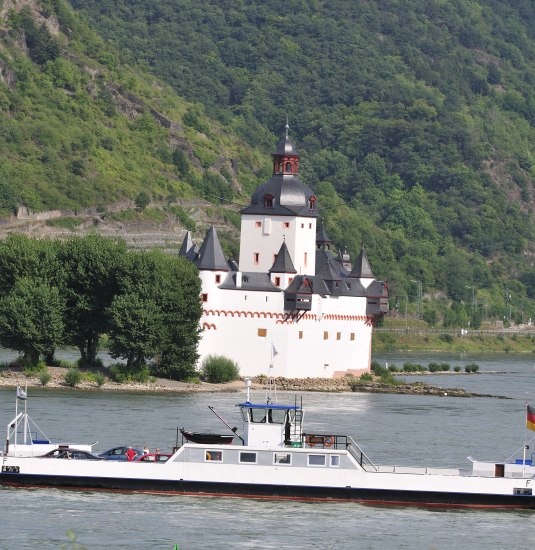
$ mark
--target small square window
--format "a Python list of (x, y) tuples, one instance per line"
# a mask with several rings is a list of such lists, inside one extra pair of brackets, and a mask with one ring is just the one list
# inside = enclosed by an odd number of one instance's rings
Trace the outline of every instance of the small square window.
[(221, 462), (223, 453), (222, 451), (214, 450), (209, 450), (205, 451), (205, 461), (217, 462)]
[(287, 464), (287, 465), (291, 464), (291, 454), (287, 453), (274, 453), (274, 464)]
[(257, 459), (257, 457), (256, 453), (252, 452), (240, 452), (239, 461), (241, 463), (256, 463)]
[(330, 458), (330, 466), (333, 467), (339, 467), (340, 465), (340, 455), (331, 455)]
[(288, 279), (288, 283), (291, 284), (293, 280), (293, 277), (291, 277)]
[(202, 302), (207, 302), (208, 300), (208, 295), (207, 293), (203, 293), (202, 292), (201, 297)]
[(258, 336), (261, 337), (265, 338), (267, 335), (267, 329), (263, 328), (259, 328), (257, 332)]
[(309, 454), (308, 457), (308, 465), (311, 466), (323, 467), (326, 466), (326, 455), (313, 454)]
[(262, 225), (261, 221), (256, 221), (255, 223), (255, 227), (257, 228), (261, 228), (262, 226)]
[(290, 223), (288, 222), (283, 222), (283, 226), (284, 228), (288, 228), (290, 227)]

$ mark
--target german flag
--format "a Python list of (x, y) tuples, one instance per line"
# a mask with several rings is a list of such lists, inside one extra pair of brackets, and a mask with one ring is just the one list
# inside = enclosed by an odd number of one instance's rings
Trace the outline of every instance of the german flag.
[(535, 431), (535, 407), (531, 407), (530, 405), (527, 405), (527, 420), (526, 425), (528, 429), (533, 430)]

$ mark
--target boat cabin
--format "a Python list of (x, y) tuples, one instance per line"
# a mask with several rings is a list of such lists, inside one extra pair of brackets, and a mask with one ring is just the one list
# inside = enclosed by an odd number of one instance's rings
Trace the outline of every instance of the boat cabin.
[(301, 446), (302, 436), (302, 427), (303, 411), (301, 406), (295, 405), (281, 405), (272, 403), (256, 404), (248, 401), (239, 404), (244, 426), (244, 445), (249, 446), (274, 447)]

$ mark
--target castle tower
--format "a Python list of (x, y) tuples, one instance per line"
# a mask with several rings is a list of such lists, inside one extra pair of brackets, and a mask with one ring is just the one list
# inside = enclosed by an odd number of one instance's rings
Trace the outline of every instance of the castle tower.
[(315, 273), (315, 242), (317, 210), (316, 198), (312, 190), (298, 179), (299, 155), (288, 137), (288, 126), (286, 126), (286, 134), (280, 142), (272, 155), (273, 163), (273, 173), (270, 180), (258, 188), (252, 196), (250, 205), (242, 210), (239, 266), (242, 272), (269, 272), (284, 241), (296, 272), (302, 275)]

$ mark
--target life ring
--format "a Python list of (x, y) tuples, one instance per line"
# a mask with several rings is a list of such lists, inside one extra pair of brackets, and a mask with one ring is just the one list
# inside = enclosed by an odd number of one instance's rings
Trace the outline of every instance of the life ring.
[(314, 441), (315, 436), (313, 436), (307, 435), (305, 439), (306, 444), (311, 447), (313, 447), (317, 444)]
[(334, 444), (334, 440), (335, 442), (334, 436), (324, 436), (324, 446), (326, 447), (330, 447)]
[(212, 459), (210, 452), (207, 451), (205, 455), (205, 459), (208, 461), (211, 461)]

